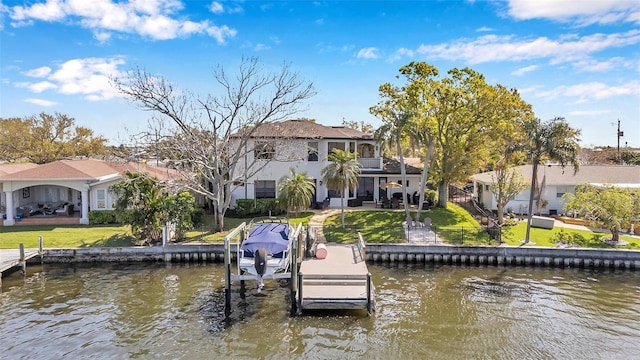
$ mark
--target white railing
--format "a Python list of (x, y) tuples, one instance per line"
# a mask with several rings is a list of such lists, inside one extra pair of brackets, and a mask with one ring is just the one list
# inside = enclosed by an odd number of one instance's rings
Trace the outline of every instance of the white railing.
[(379, 158), (358, 158), (359, 163), (362, 165), (362, 169), (364, 170), (371, 169), (381, 170), (382, 168), (382, 158), (378, 157)]

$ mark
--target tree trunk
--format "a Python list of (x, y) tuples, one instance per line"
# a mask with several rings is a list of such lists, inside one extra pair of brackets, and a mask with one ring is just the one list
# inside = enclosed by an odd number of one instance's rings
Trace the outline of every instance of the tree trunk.
[(619, 230), (617, 229), (613, 229), (615, 230), (611, 230), (612, 234), (612, 241), (615, 245), (619, 240)]
[(447, 183), (443, 180), (441, 180), (438, 186), (438, 202), (437, 206), (445, 209), (447, 208), (448, 192), (448, 183)]
[(503, 213), (504, 206), (498, 204), (497, 209), (497, 220), (499, 225), (502, 225), (503, 223), (504, 216)]
[(429, 162), (432, 155), (433, 149), (433, 143), (432, 139), (429, 139), (428, 149), (425, 160), (421, 177), (419, 199), (417, 206), (417, 210), (415, 218), (415, 221), (418, 222), (420, 221), (420, 217), (425, 195), (426, 183), (428, 178), (428, 174)]
[(406, 182), (406, 170), (401, 146), (399, 130), (397, 135), (396, 133), (396, 145), (399, 157), (402, 182), (403, 201), (405, 213), (405, 219), (410, 219), (409, 205), (408, 202)]
[(342, 227), (344, 230), (345, 226), (345, 220), (344, 203), (344, 189), (341, 193), (341, 219)]
[(224, 231), (224, 215), (219, 209), (217, 206), (214, 206), (214, 214), (216, 222), (215, 226), (216, 228), (216, 232), (220, 232)]
[(527, 224), (525, 240), (525, 244), (530, 242), (530, 232), (531, 224), (533, 213), (533, 205), (535, 194), (535, 187), (537, 176), (538, 169), (538, 165), (539, 159), (534, 159), (533, 163), (532, 174), (532, 178), (531, 185), (529, 202), (528, 207), (527, 220)]

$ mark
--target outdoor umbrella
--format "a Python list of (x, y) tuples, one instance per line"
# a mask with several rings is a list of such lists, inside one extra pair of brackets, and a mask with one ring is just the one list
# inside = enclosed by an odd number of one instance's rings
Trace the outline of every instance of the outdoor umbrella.
[(393, 188), (401, 188), (402, 186), (401, 184), (394, 182), (386, 182), (381, 184), (380, 183), (380, 188), (388, 189)]

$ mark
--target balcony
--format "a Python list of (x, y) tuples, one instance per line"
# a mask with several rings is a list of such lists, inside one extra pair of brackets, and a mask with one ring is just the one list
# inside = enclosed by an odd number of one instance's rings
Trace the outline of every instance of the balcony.
[(373, 158), (361, 158), (361, 157), (357, 159), (360, 164), (362, 165), (362, 169), (363, 171), (370, 170), (382, 170), (382, 166), (383, 164), (382, 159), (381, 157)]

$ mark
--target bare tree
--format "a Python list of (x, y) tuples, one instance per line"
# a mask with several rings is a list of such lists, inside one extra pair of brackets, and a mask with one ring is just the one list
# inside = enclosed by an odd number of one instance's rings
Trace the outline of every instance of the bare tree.
[(521, 172), (521, 171), (511, 168), (501, 163), (495, 170), (495, 177), (492, 176), (493, 183), (490, 188), (496, 200), (497, 206), (498, 223), (502, 226), (504, 215), (504, 207), (527, 187), (527, 184)]
[(209, 200), (213, 208), (216, 221), (216, 231), (222, 231), (224, 226), (224, 216), (231, 203), (231, 193), (237, 185), (245, 185), (241, 180), (249, 178), (268, 165), (269, 160), (280, 159), (269, 154), (286, 142), (281, 138), (260, 139), (262, 146), (254, 148), (253, 144), (258, 140), (255, 134), (260, 126), (289, 118), (301, 111), (302, 102), (315, 94), (312, 84), (303, 80), (285, 64), (279, 72), (265, 72), (257, 58), (244, 58), (235, 74), (229, 75), (219, 65), (213, 73), (217, 93), (202, 97), (179, 90), (163, 77), (157, 77), (139, 68), (131, 71), (124, 78), (114, 78), (113, 81), (118, 90), (142, 108), (154, 112), (154, 118), (159, 125), (145, 134), (150, 143), (155, 140), (156, 150), (170, 157), (185, 186)]

